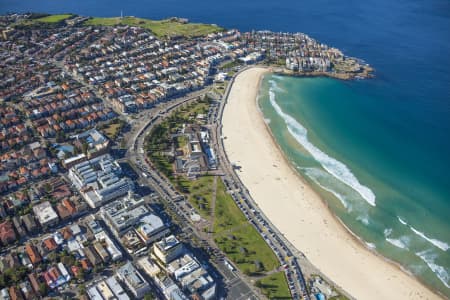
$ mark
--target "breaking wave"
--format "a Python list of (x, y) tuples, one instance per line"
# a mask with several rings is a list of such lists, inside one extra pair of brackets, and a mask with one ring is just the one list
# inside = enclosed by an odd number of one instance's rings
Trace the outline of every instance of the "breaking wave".
[(436, 256), (437, 258), (436, 254), (432, 253), (432, 250), (424, 250), (426, 251), (417, 252), (416, 255), (422, 259), (428, 266), (433, 272), (447, 288), (450, 288), (450, 279), (449, 270), (442, 266), (436, 264), (435, 262)]
[(403, 242), (401, 239), (398, 239), (386, 238), (386, 241), (395, 246), (402, 249), (409, 250), (408, 246), (404, 243)]
[(392, 234), (392, 229), (390, 228), (388, 228), (384, 230), (384, 236), (386, 237), (390, 236), (391, 232)]
[(356, 191), (372, 206), (376, 206), (375, 200), (375, 196), (371, 189), (361, 184), (358, 180), (345, 164), (342, 163), (324, 153), (309, 141), (307, 135), (307, 130), (291, 116), (283, 112), (275, 100), (276, 83), (272, 80), (270, 80), (271, 88), (269, 89), (270, 103), (279, 116), (283, 118), (291, 135), (321, 164), (323, 168), (336, 178)]
[(271, 85), (271, 89), (273, 89), (273, 91), (278, 92), (285, 92), (285, 90), (284, 90), (278, 86), (278, 84), (273, 80), (269, 80), (269, 81)]
[(357, 221), (359, 221), (363, 224), (367, 226), (369, 225), (370, 221), (369, 222), (369, 217), (367, 215), (361, 216), (363, 215), (359, 216), (355, 219), (357, 219)]
[(444, 251), (448, 251), (446, 250), (450, 249), (450, 245), (448, 243), (441, 241), (437, 239), (431, 238), (427, 236), (422, 232), (416, 229), (410, 225), (405, 221), (398, 216), (397, 217), (399, 221), (399, 222), (406, 226), (408, 226), (415, 234), (429, 242), (440, 249)]
[(424, 233), (417, 230), (414, 227), (410, 226), (409, 226), (412, 231), (416, 234), (429, 242), (435, 246), (439, 248), (444, 251), (446, 251), (450, 248), (449, 244), (439, 240), (427, 237)]
[(351, 211), (351, 208), (348, 203), (345, 199), (344, 196), (332, 189), (324, 185), (319, 182), (319, 177), (323, 175), (321, 170), (314, 168), (305, 168), (301, 169), (304, 170), (307, 176), (310, 178), (318, 185), (323, 189), (331, 193), (341, 202), (344, 207), (350, 211)]
[(371, 249), (376, 249), (376, 245), (374, 243), (366, 242), (364, 243)]
[(409, 250), (409, 246), (410, 238), (406, 236), (402, 236), (399, 238), (398, 239), (392, 238), (390, 236), (392, 232), (392, 230), (390, 227), (389, 229), (385, 229), (384, 232), (385, 240), (392, 245), (401, 249), (408, 250)]
[(407, 225), (407, 222), (402, 219), (398, 216), (397, 217), (397, 218), (401, 224), (406, 225)]

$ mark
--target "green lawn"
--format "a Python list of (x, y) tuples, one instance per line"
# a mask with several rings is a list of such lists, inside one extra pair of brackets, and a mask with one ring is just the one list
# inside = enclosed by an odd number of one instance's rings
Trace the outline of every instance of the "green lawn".
[[(147, 140), (146, 148), (150, 158), (160, 170), (167, 174), (177, 190), (185, 194), (188, 200), (196, 209), (202, 217), (213, 222), (212, 230), (213, 237), (218, 246), (239, 269), (248, 275), (263, 275), (267, 272), (275, 269), (279, 266), (279, 262), (271, 249), (257, 231), (248, 221), (234, 201), (230, 194), (226, 193), (226, 188), (221, 178), (217, 178), (216, 201), (215, 200), (214, 220), (211, 220), (211, 202), (213, 196), (214, 176), (202, 176), (192, 181), (182, 176), (174, 176), (170, 168), (171, 162), (160, 153), (166, 151), (175, 140), (170, 138), (170, 132), (174, 132), (184, 123), (196, 123), (194, 118), (197, 114), (205, 113), (209, 106), (209, 99), (204, 99), (180, 108), (159, 125), (154, 128)], [(176, 146), (182, 145), (187, 141), (176, 139)]]
[(196, 123), (195, 118), (200, 114), (207, 114), (209, 107), (209, 103), (206, 99), (204, 100), (200, 100), (194, 103), (192, 103), (185, 107), (180, 108), (180, 109), (175, 112), (177, 118), (183, 119), (187, 121), (190, 121), (190, 123)]
[(221, 67), (223, 69), (227, 69), (242, 65), (243, 64), (238, 61), (238, 60), (234, 60), (223, 64)]
[(228, 257), (236, 264), (241, 271), (248, 275), (257, 274), (264, 274), (264, 272), (272, 270), (279, 266), (279, 263), (275, 255), (256, 230), (251, 224), (243, 223), (238, 227), (221, 233), (215, 236), (215, 240), (221, 250), (225, 252)]
[(109, 26), (120, 25), (124, 25), (137, 26), (151, 30), (155, 35), (159, 37), (178, 36), (193, 37), (206, 35), (210, 33), (222, 31), (223, 29), (218, 26), (209, 24), (191, 23), (182, 23), (176, 20), (167, 19), (163, 20), (154, 20), (132, 17), (126, 17), (122, 18), (118, 17), (112, 18), (92, 18), (86, 21), (85, 25)]
[[(217, 185), (217, 190), (214, 226), (214, 238), (217, 244), (238, 267), (242, 271), (248, 274), (259, 273), (272, 270), (279, 266), (279, 262), (271, 249), (252, 225), (248, 223), (246, 218), (237, 206), (231, 196), (225, 191), (225, 187), (221, 179)], [(261, 265), (261, 269), (257, 264), (258, 261)]]
[(112, 140), (116, 139), (122, 127), (122, 124), (118, 123), (112, 123), (114, 124), (110, 124), (105, 128), (103, 130), (105, 134), (108, 138)]
[(203, 218), (209, 219), (210, 216), (211, 204), (213, 193), (213, 186), (214, 176), (202, 176), (195, 180), (185, 180), (184, 185), (188, 191), (188, 200), (197, 210)]
[(67, 19), (73, 16), (72, 14), (60, 14), (58, 15), (52, 15), (36, 19), (34, 20), (38, 22), (49, 23), (57, 23)]
[(215, 234), (220, 234), (219, 233), (247, 222), (245, 217), (240, 210), (231, 197), (225, 190), (225, 186), (221, 180), (218, 180), (217, 186), (216, 203), (215, 211), (214, 230)]
[(283, 271), (269, 275), (258, 281), (257, 285), (261, 288), (263, 294), (267, 296), (270, 299), (290, 299), (292, 298), (289, 290), (285, 276)]
[(177, 137), (177, 147), (182, 149), (186, 147), (189, 141), (187, 137), (185, 136), (181, 136)]

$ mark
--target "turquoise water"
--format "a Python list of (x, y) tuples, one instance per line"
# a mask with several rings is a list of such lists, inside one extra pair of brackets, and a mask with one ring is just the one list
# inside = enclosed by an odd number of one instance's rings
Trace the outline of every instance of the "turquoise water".
[(264, 78), (260, 93), (260, 106), (275, 137), (288, 158), (302, 175), (314, 186), (341, 220), (371, 248), (402, 265), (406, 269), (446, 295), (450, 296), (450, 221), (449, 188), (445, 162), (446, 150), (439, 141), (428, 142), (430, 135), (435, 139), (439, 132), (421, 136), (417, 123), (410, 122), (411, 117), (404, 108), (405, 102), (386, 103), (386, 99), (377, 98), (378, 94), (368, 92), (368, 84), (374, 90), (378, 80), (346, 82), (327, 78), (299, 78), (271, 75)]

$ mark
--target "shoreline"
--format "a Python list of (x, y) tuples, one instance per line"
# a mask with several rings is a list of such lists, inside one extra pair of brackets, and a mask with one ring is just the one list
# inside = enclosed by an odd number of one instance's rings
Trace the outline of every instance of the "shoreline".
[(281, 76), (302, 77), (309, 78), (320, 77), (324, 77), (341, 80), (347, 81), (359, 79), (366, 79), (375, 78), (375, 75), (373, 73), (374, 70), (370, 67), (367, 67), (363, 72), (359, 73), (354, 73), (350, 72), (344, 73), (336, 73), (321, 71), (308, 71), (296, 72), (285, 69), (287, 68), (273, 67), (277, 69), (272, 73)]
[[(284, 159), (284, 161), (291, 169), (294, 175), (298, 177), (300, 181), (306, 185), (310, 186), (313, 191), (321, 201), (333, 218), (350, 234), (354, 241), (358, 243), (362, 247), (386, 262), (393, 265), (397, 269), (416, 280), (424, 287), (429, 290), (437, 296), (444, 298), (439, 292), (435, 291), (420, 279), (399, 263), (384, 256), (373, 248), (369, 247), (365, 241), (351, 230), (331, 209), (328, 204), (314, 189), (308, 181), (304, 178), (302, 174), (297, 171), (284, 153), (281, 147), (277, 142), (268, 124), (264, 122), (266, 129), (270, 136), (273, 144), (281, 154)], [(259, 99), (262, 81), (267, 74), (272, 74), (284, 76), (291, 76), (286, 74), (280, 74), (272, 72), (268, 70), (269, 71), (263, 73), (258, 80), (258, 92), (256, 98), (257, 109), (260, 114), (260, 116), (264, 121), (264, 115), (259, 106)], [(338, 79), (342, 79), (331, 76), (321, 75), (318, 74), (311, 76), (304, 74), (298, 77), (324, 77), (322, 76)], [(324, 274), (320, 274), (321, 276), (325, 276), (327, 280), (336, 286), (335, 282)], [(308, 261), (308, 256), (304, 258)], [(297, 250), (302, 253), (300, 249)], [(350, 79), (343, 79), (346, 80), (352, 80)], [(320, 269), (317, 270), (321, 273)]]
[[(243, 171), (237, 174), (251, 194), (257, 204), (273, 223), (300, 252), (305, 254), (307, 260), (335, 284), (358, 299), (426, 299), (440, 299), (440, 295), (433, 291), (416, 277), (409, 273), (399, 264), (383, 256), (375, 250), (369, 248), (362, 239), (357, 236), (333, 213), (327, 204), (312, 188), (305, 178), (294, 169), (275, 140), (258, 104), (260, 86), (263, 76), (269, 72), (269, 68), (251, 68), (236, 76), (233, 85), (242, 85), (253, 88), (251, 91), (237, 91), (238, 96), (243, 102), (244, 108), (237, 109), (237, 104), (232, 102), (236, 86), (232, 87), (225, 108), (223, 119), (227, 119), (230, 115), (230, 109), (236, 112), (240, 111), (238, 118), (233, 119), (233, 125), (223, 121), (223, 134), (228, 137), (224, 141), (226, 152), (232, 161), (244, 157), (240, 163)], [(296, 213), (286, 213), (278, 204), (274, 206), (268, 198), (275, 195), (268, 190), (277, 188), (277, 185), (283, 185), (288, 191), (286, 197), (282, 202), (289, 208), (297, 206), (309, 208), (302, 214), (310, 223), (304, 227), (306, 234), (292, 228), (292, 222), (288, 222), (288, 218), (282, 215), (296, 216)], [(240, 157), (236, 157), (235, 150), (241, 149), (242, 141), (233, 144), (231, 132), (237, 133), (233, 128), (239, 130), (253, 130), (251, 137), (246, 136), (247, 140), (265, 140), (258, 143), (268, 148), (254, 146), (253, 150), (264, 149), (266, 155), (262, 158), (268, 160), (259, 163), (257, 155), (249, 156), (241, 153), (247, 150), (240, 150)], [(248, 168), (255, 170), (255, 160), (257, 166), (263, 164), (266, 169), (281, 162), (283, 180), (288, 182), (278, 184), (280, 177), (274, 179), (270, 171), (263, 176), (272, 177), (270, 182), (264, 182), (264, 188), (258, 188), (259, 182), (250, 182), (256, 178), (264, 180), (261, 176), (265, 171), (260, 169), (256, 172), (246, 172)], [(298, 203), (297, 199), (299, 188), (303, 189), (311, 199), (302, 199), (303, 203)], [(332, 261), (337, 253), (342, 254), (348, 264), (343, 265)], [(322, 246), (323, 241), (327, 247), (340, 247), (339, 251), (327, 250), (316, 246)], [(242, 126), (240, 118), (244, 120), (254, 128)], [(332, 242), (319, 237), (323, 235), (332, 237)], [(317, 222), (316, 216), (324, 222)], [(238, 78), (242, 76), (251, 78)], [(255, 73), (250, 76), (249, 72)], [(365, 267), (370, 264), (370, 268)]]

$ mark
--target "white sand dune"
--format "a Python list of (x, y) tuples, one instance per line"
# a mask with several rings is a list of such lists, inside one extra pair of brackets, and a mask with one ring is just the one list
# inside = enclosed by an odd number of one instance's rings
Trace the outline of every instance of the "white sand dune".
[(268, 217), (295, 247), (304, 253), (311, 262), (327, 276), (349, 293), (358, 299), (378, 300), (383, 299), (441, 299), (416, 279), (402, 271), (395, 265), (390, 263), (368, 250), (349, 233), (331, 213), (319, 196), (309, 187), (289, 165), (272, 139), (256, 101), (260, 81), (267, 69), (255, 67), (240, 73), (236, 78), (228, 98), (223, 117), (223, 132), (225, 148), (230, 160), (241, 166), (241, 170), (238, 174), (254, 199)]

